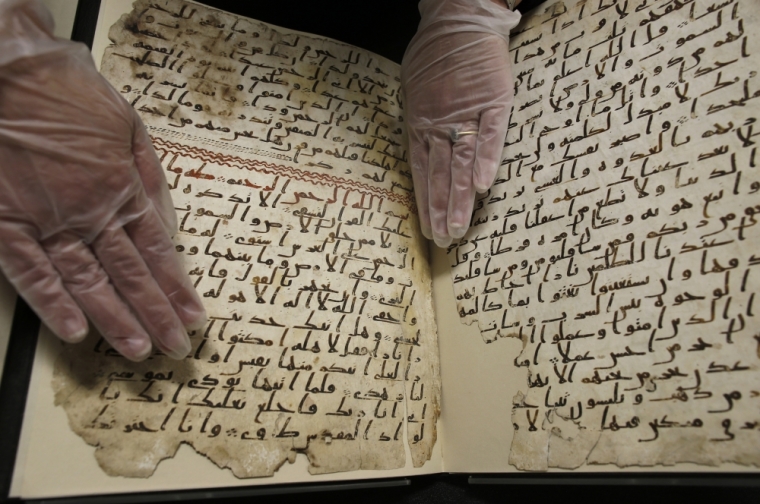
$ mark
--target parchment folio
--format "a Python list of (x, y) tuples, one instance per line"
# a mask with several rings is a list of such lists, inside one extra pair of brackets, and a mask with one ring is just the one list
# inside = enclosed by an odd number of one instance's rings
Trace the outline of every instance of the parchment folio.
[[(469, 327), (442, 323), (443, 376), (460, 395), (449, 402), (463, 404), (461, 383), (476, 375), (480, 387), (464, 393), (497, 410), (510, 401), (493, 382), (529, 371), (513, 401), (512, 416), (481, 426), (469, 411), (444, 412), (447, 432), (460, 441), (450, 452), (467, 452), (461, 440), (495, 438), (514, 469), (540, 470), (607, 464), (646, 466), (687, 462), (725, 467), (728, 462), (757, 465), (758, 391), (754, 310), (757, 193), (760, 183), (755, 167), (754, 116), (758, 43), (750, 28), (759, 21), (749, 2), (556, 2), (524, 18), (510, 41), (517, 95), (502, 166), (493, 189), (477, 202), (470, 233), (447, 251), (460, 320), (480, 327), (482, 341), (450, 342)], [(99, 465), (109, 474), (147, 476), (183, 442), (240, 477), (269, 475), (299, 452), (308, 456), (310, 473), (404, 466), (406, 451), (416, 467), (424, 463), (434, 446), (439, 405), (438, 356), (426, 253), (417, 226), (405, 146), (397, 66), (366, 52), (187, 3), (141, 2), (113, 28), (101, 69), (141, 114), (165, 166), (181, 224), (177, 244), (212, 316), (207, 328), (192, 335), (193, 353), (180, 364), (157, 354), (143, 364), (128, 364), (97, 338), (62, 352), (53, 385), (74, 431), (94, 446)], [(524, 347), (492, 370), (456, 367), (474, 355), (501, 354), (516, 340)], [(436, 275), (436, 293), (452, 289)], [(474, 426), (469, 435), (454, 431), (457, 425)], [(502, 442), (514, 432), (510, 449)]]
[(310, 473), (404, 467), (407, 441), (415, 467), (430, 459), (439, 409), (438, 355), (430, 293), (430, 275), (424, 242), (418, 236), (398, 92), (400, 84), (392, 63), (344, 45), (284, 31), (204, 7), (176, 2), (140, 2), (111, 29), (101, 71), (142, 115), (167, 173), (180, 224), (175, 241), (210, 316), (207, 326), (191, 335), (194, 350), (182, 363), (157, 354), (137, 366), (126, 361), (99, 339), (66, 349), (55, 377), (56, 400), (67, 410), (73, 430), (94, 446), (100, 465), (108, 474), (147, 477), (184, 442), (239, 477), (268, 476), (299, 452), (308, 456)]
[(575, 468), (585, 463), (647, 466), (685, 462), (713, 465), (726, 461), (757, 466), (760, 461), (760, 385), (758, 363), (760, 338), (754, 301), (760, 282), (757, 221), (760, 185), (754, 136), (760, 91), (756, 70), (760, 47), (755, 29), (760, 12), (755, 3), (741, 0), (718, 1), (560, 1), (525, 21), (511, 37), (510, 48), (516, 79), (516, 98), (502, 166), (493, 188), (477, 201), (471, 228), (464, 240), (448, 249), (459, 315), (465, 323), (476, 322), (487, 344), (518, 337), (523, 346), (513, 365), (528, 368), (528, 381), (512, 400), (513, 438), (508, 462), (520, 469)]

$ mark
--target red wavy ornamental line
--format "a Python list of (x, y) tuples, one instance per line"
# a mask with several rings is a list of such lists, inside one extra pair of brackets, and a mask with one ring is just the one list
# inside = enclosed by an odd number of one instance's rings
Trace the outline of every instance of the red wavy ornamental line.
[(339, 187), (385, 198), (405, 206), (415, 212), (415, 203), (411, 194), (402, 195), (386, 189), (376, 187), (363, 183), (322, 173), (307, 172), (288, 166), (275, 164), (262, 161), (242, 158), (237, 156), (218, 153), (196, 147), (192, 147), (169, 141), (159, 137), (151, 136), (151, 140), (157, 150), (164, 150), (174, 154), (178, 154), (223, 166), (274, 175), (282, 175), (290, 178), (323, 186), (334, 185)]

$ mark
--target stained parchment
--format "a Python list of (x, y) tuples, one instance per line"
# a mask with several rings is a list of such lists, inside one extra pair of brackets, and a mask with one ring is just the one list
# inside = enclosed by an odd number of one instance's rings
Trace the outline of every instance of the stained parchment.
[(573, 0), (552, 3), (525, 16), (511, 36), (510, 50), (517, 93), (501, 167), (492, 190), (478, 199), (468, 235), (448, 250), (460, 317), (464, 323), (477, 323), (487, 344), (511, 337), (521, 338), (524, 348), (513, 365), (529, 368), (529, 381), (513, 401), (511, 463), (519, 469), (575, 468), (586, 463), (648, 466), (683, 462), (760, 464), (760, 326), (756, 320), (755, 296), (760, 286), (760, 197), (756, 123), (760, 106), (758, 8), (751, 0)]
[(56, 403), (65, 407), (72, 429), (93, 447), (101, 467), (110, 475), (147, 477), (184, 442), (239, 477), (268, 476), (299, 453), (307, 455), (311, 474), (360, 469), (403, 468), (408, 448), (415, 468), (429, 459), (435, 441), (440, 392), (436, 331), (430, 298), (430, 276), (424, 239), (420, 238), (408, 163), (397, 65), (373, 54), (329, 40), (318, 39), (186, 2), (141, 0), (111, 29), (101, 71), (143, 117), (166, 172), (181, 227), (174, 241), (210, 315), (208, 326), (191, 334), (192, 354), (178, 363), (156, 351), (144, 364), (129, 363), (98, 338), (65, 348), (55, 370)]

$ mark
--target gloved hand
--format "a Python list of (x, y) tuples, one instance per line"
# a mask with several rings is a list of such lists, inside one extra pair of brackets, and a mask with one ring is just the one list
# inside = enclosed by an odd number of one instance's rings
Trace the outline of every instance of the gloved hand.
[(89, 328), (85, 313), (106, 340), (125, 357), (136, 361), (148, 357), (152, 344), (171, 357), (183, 358), (191, 348), (185, 328), (204, 324), (206, 314), (169, 237), (176, 231), (176, 218), (163, 171), (144, 126), (134, 110), (99, 74), (85, 45), (53, 38), (53, 20), (38, 0), (0, 0), (0, 219), (0, 268), (51, 331), (67, 342), (83, 340)]
[(449, 246), (453, 238), (461, 238), (468, 229), (476, 192), (485, 192), (493, 183), (501, 158), (513, 96), (513, 85), (507, 44), (509, 31), (519, 22), (520, 14), (490, 0), (421, 0), (419, 6), (422, 17), (417, 33), (407, 49), (402, 62), (402, 77), (413, 179), (421, 225), (423, 234), (441, 247)]

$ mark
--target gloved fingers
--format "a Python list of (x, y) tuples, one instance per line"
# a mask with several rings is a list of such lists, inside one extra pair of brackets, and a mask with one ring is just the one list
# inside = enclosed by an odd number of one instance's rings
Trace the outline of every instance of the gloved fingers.
[(137, 320), (109, 281), (109, 278), (90, 248), (80, 238), (68, 233), (60, 233), (46, 240), (43, 244), (51, 260), (61, 275), (65, 286), (91, 320), (105, 340), (117, 351), (125, 357), (134, 361), (141, 361), (148, 357), (152, 348), (149, 336)]
[(200, 298), (192, 284), (191, 280), (182, 264), (174, 245), (166, 233), (159, 215), (154, 209), (150, 209), (139, 217), (127, 224), (125, 228), (134, 246), (144, 260), (157, 284), (171, 304), (174, 311), (186, 328), (195, 329), (202, 327), (207, 321), (206, 313)]
[(413, 132), (410, 136), (410, 159), (412, 170), (413, 185), (416, 199), (419, 220), (422, 233), (427, 239), (433, 239), (430, 221), (430, 217), (428, 193), (428, 144)]
[(440, 247), (447, 247), (452, 241), (448, 228), (448, 214), (451, 183), (451, 168), (452, 148), (450, 135), (440, 130), (430, 130), (428, 136), (429, 151), (428, 156), (428, 187), (429, 207), (431, 226), (434, 242)]
[[(462, 135), (453, 143), (451, 159), (451, 184), (449, 200), (447, 225), (449, 236), (458, 240), (464, 235), (469, 227), (475, 196), (475, 189), (473, 183), (473, 169), (476, 151), (477, 135)], [(469, 124), (461, 127), (458, 131), (477, 131), (477, 126)]]
[(475, 161), (473, 172), (473, 180), (475, 188), (478, 192), (486, 192), (494, 182), (501, 160), (507, 133), (509, 110), (502, 108), (493, 108), (485, 111), (481, 114)]
[(130, 307), (156, 346), (164, 353), (173, 359), (182, 359), (190, 352), (191, 345), (183, 325), (166, 296), (153, 277), (147, 265), (127, 233), (122, 227), (106, 227), (91, 244), (95, 254), (119, 294)]
[(152, 202), (161, 219), (163, 225), (169, 236), (173, 236), (177, 231), (177, 219), (170, 194), (164, 170), (155, 151), (147, 131), (139, 116), (131, 108), (134, 120), (134, 129), (132, 145), (132, 150), (136, 166), (139, 173), (146, 193)]
[(22, 231), (14, 222), (13, 226), (0, 225), (0, 266), (8, 279), (48, 328), (61, 339), (70, 343), (80, 342), (88, 333), (88, 322), (82, 311), (65, 287), (61, 277), (46, 253), (37, 241)]

